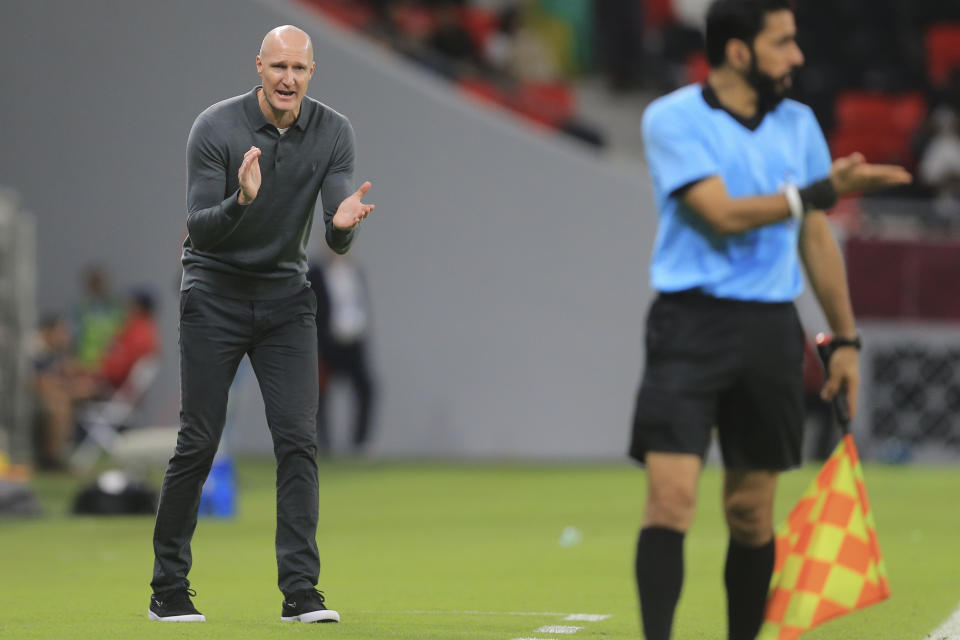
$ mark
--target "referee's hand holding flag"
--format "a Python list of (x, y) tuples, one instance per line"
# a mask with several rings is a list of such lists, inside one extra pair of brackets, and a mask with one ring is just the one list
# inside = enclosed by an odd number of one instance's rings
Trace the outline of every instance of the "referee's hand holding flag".
[(817, 337), (818, 352), (829, 377), (822, 393), (824, 398), (830, 398), (844, 437), (778, 531), (776, 537), (776, 556), (764, 621), (757, 640), (793, 640), (827, 620), (884, 600), (890, 596), (890, 588), (868, 499), (858, 453), (848, 426), (856, 407), (850, 389), (856, 387), (856, 367), (850, 367), (844, 352), (852, 352), (855, 365), (856, 345), (839, 346), (844, 340), (831, 341), (829, 336), (820, 333)]
[(826, 380), (820, 394), (822, 399), (832, 403), (836, 417), (844, 433), (848, 431), (849, 422), (855, 417), (857, 406), (856, 391), (859, 385), (858, 348), (852, 345), (838, 346), (829, 335), (821, 333), (816, 336), (817, 350), (826, 373)]

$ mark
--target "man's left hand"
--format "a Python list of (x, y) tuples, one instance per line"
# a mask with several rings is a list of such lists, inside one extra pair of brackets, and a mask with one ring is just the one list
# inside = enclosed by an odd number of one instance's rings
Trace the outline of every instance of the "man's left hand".
[(355, 193), (343, 200), (333, 218), (332, 222), (335, 228), (342, 230), (348, 230), (355, 227), (374, 210), (375, 205), (363, 203), (362, 198), (369, 190), (372, 186), (370, 182), (366, 180)]
[(826, 401), (832, 400), (841, 390), (846, 393), (850, 416), (852, 420), (856, 413), (856, 400), (859, 381), (858, 350), (852, 347), (841, 347), (836, 349), (830, 358), (829, 365), (828, 377), (821, 391), (821, 398)]
[(854, 153), (848, 156), (839, 158), (833, 162), (830, 173), (830, 179), (837, 192), (840, 196), (856, 192), (867, 192), (890, 187), (908, 184), (912, 181), (912, 175), (902, 167), (894, 165), (868, 164), (862, 153)]

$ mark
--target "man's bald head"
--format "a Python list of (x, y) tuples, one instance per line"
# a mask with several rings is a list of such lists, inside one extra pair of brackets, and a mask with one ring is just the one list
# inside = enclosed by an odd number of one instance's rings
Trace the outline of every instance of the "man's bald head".
[(315, 67), (311, 38), (302, 30), (294, 26), (286, 25), (271, 30), (263, 40), (259, 54), (256, 58), (257, 72), (263, 82), (258, 94), (258, 100), (262, 111), (269, 121), (279, 128), (285, 128), (295, 120), (299, 113), (301, 102), (305, 95)]
[(259, 54), (261, 58), (278, 50), (297, 51), (306, 51), (308, 60), (313, 63), (313, 52), (312, 41), (307, 33), (297, 27), (290, 25), (284, 25), (275, 28), (266, 34), (261, 44)]

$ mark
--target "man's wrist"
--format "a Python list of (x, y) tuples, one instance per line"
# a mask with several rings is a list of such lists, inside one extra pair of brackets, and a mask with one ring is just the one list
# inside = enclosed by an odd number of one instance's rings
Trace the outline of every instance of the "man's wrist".
[(850, 334), (840, 335), (834, 335), (831, 340), (831, 344), (834, 348), (851, 347), (859, 351), (862, 347), (862, 342), (860, 334), (857, 331)]
[(836, 203), (838, 199), (838, 195), (837, 191), (829, 177), (814, 182), (798, 191), (804, 212), (815, 210), (826, 210), (832, 208)]

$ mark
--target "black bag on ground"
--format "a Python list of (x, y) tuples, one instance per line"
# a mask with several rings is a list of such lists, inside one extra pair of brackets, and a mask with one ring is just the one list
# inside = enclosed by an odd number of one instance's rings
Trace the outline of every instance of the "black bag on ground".
[(117, 515), (156, 514), (158, 499), (157, 491), (141, 481), (133, 479), (121, 471), (108, 471), (101, 474), (95, 482), (82, 489), (75, 497), (71, 513), (79, 515)]

